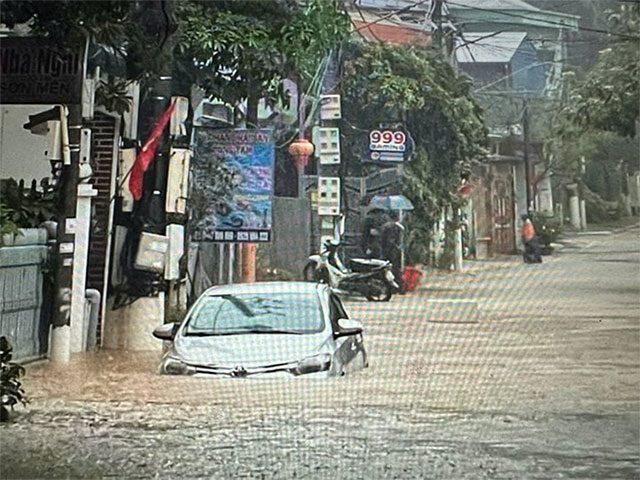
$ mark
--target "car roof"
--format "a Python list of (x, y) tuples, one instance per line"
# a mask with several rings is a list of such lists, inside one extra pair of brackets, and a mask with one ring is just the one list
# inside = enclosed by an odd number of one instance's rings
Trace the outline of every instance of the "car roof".
[(301, 281), (287, 282), (279, 281), (281, 282), (263, 282), (236, 284), (215, 286), (208, 289), (201, 296), (232, 295), (242, 294), (287, 293), (305, 293), (310, 294), (315, 293), (319, 294), (328, 288), (327, 285)]

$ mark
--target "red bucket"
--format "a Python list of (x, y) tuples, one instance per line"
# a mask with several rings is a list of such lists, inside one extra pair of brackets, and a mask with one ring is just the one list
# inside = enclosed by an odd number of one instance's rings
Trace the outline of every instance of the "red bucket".
[(407, 266), (404, 272), (402, 278), (404, 291), (411, 292), (415, 290), (419, 284), (422, 274), (416, 267)]

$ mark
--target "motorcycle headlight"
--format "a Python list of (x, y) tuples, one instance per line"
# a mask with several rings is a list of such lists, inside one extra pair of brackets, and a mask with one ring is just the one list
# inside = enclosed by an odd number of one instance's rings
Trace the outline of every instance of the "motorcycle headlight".
[(329, 370), (331, 365), (331, 355), (327, 353), (306, 358), (298, 362), (297, 365), (290, 370), (294, 375), (300, 375)]
[(191, 375), (195, 373), (195, 368), (187, 364), (176, 358), (172, 357), (167, 357), (164, 361), (162, 367), (162, 373), (173, 375)]

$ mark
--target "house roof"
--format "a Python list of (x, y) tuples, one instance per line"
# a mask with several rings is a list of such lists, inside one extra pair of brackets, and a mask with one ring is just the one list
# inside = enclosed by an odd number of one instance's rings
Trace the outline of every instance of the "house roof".
[(361, 10), (356, 12), (352, 11), (349, 14), (354, 26), (363, 37), (368, 41), (381, 41), (387, 43), (404, 45), (409, 44), (424, 46), (428, 46), (431, 42), (431, 33), (425, 30), (422, 25), (406, 22), (394, 15), (381, 21), (383, 14), (379, 14), (371, 13), (365, 10)]
[(529, 4), (522, 0), (452, 0), (454, 3), (447, 2), (448, 9), (473, 8), (481, 8), (487, 10), (508, 10), (531, 11), (541, 11), (541, 9)]
[(465, 33), (463, 38), (456, 49), (456, 58), (459, 63), (509, 63), (513, 56), (527, 36), (526, 32), (484, 32), (480, 33)]
[(450, 0), (445, 3), (447, 11), (458, 21), (468, 25), (482, 25), (488, 23), (498, 23), (508, 25), (516, 25), (541, 27), (549, 29), (567, 28), (577, 30), (580, 17), (560, 12), (543, 10), (522, 0)]

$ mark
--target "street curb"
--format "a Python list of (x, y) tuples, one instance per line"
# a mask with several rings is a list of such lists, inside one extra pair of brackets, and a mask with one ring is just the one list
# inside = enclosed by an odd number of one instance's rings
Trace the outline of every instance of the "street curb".
[(623, 233), (627, 232), (631, 230), (640, 228), (640, 222), (635, 224), (622, 227), (616, 229), (612, 229), (612, 230), (614, 234)]

